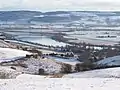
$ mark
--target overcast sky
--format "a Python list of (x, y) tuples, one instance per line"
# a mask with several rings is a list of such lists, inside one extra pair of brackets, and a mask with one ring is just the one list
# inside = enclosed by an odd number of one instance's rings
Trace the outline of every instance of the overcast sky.
[(30, 10), (45, 11), (51, 11), (66, 10), (72, 10), (76, 11), (85, 10), (97, 10), (104, 11), (102, 10), (107, 11), (105, 10), (110, 11), (112, 10), (113, 12), (114, 10), (116, 11), (120, 11), (120, 0), (0, 0), (0, 10)]

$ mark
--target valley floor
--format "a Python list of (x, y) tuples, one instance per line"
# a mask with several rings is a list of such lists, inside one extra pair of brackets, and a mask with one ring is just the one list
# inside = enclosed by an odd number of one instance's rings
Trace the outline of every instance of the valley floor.
[[(10, 66), (10, 67), (4, 65), (4, 67), (2, 66), (0, 66), (1, 77), (3, 76), (8, 76), (8, 78), (15, 78), (13, 79), (0, 79), (0, 90), (120, 90), (120, 73), (120, 68), (103, 69), (99, 70), (88, 71), (84, 72), (76, 73), (68, 75), (61, 76), (61, 78), (50, 78), (51, 76), (32, 75), (26, 74), (21, 74), (24, 73), (20, 71), (21, 69), (11, 66), (13, 67), (12, 68), (17, 69), (15, 70), (11, 69), (11, 67), (10, 64), (12, 65), (14, 63), (10, 63), (9, 66)], [(36, 67), (38, 66), (42, 66), (38, 68), (42, 68), (44, 69), (48, 72), (55, 72), (61, 68), (61, 64), (55, 62), (47, 59), (42, 59), (40, 58), (36, 60), (37, 59), (33, 59), (29, 58), (31, 59), (23, 62), (27, 65), (28, 65), (28, 69), (24, 71), (34, 72), (38, 71)], [(4, 50), (2, 49), (3, 47), (7, 47), (8, 48), (13, 47), (11, 44), (5, 43), (4, 44), (2, 40), (1, 39), (0, 43), (2, 48), (0, 49), (2, 51), (0, 55), (2, 56), (3, 55), (6, 57), (5, 55), (7, 55), (5, 49)], [(7, 58), (12, 58), (10, 57), (9, 57)], [(4, 58), (3, 56), (2, 58)], [(2, 77), (4, 78), (6, 77)], [(13, 53), (13, 50), (12, 51)], [(3, 52), (4, 51), (4, 54)]]

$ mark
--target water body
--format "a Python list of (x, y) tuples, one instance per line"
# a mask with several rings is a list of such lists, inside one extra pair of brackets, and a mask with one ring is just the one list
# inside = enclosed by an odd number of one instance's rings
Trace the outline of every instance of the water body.
[(19, 39), (23, 41), (27, 41), (35, 43), (38, 43), (44, 45), (49, 45), (52, 46), (50, 45), (55, 46), (65, 46), (67, 44), (65, 43), (56, 41), (48, 37), (44, 36), (30, 36), (32, 37), (26, 36), (28, 37), (20, 37)]
[(66, 58), (53, 57), (50, 56), (49, 58), (50, 58), (57, 61), (58, 62), (60, 62), (72, 65), (76, 65), (78, 63), (83, 63), (77, 60), (77, 59), (73, 57), (74, 58), (64, 59)]
[(66, 43), (60, 42), (57, 41), (50, 38), (50, 36), (46, 36), (42, 35), (41, 37), (41, 30), (36, 29), (38, 30), (33, 29), (35, 30), (5, 30), (4, 32), (8, 34), (13, 35), (16, 39), (24, 41), (33, 42), (31, 43), (36, 43), (44, 45), (57, 46), (66, 46)]

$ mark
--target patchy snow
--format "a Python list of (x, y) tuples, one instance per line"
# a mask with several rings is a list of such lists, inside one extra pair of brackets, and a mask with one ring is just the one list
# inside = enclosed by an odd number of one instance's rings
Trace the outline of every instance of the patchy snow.
[(25, 68), (24, 71), (27, 73), (34, 74), (38, 74), (39, 72), (38, 73), (39, 69), (44, 69), (45, 73), (47, 73), (52, 74), (61, 72), (62, 65), (58, 63), (57, 63), (53, 60), (45, 58), (45, 59), (38, 58), (38, 59), (31, 58), (28, 60), (23, 62), (24, 65), (25, 63), (28, 67), (29, 68)]
[(19, 74), (20, 76), (21, 72), (18, 72), (14, 70), (9, 68), (10, 67), (6, 67), (0, 66), (0, 78), (3, 79), (9, 79), (16, 78)]
[(116, 56), (112, 57), (106, 58), (95, 63), (102, 66), (104, 65), (107, 66), (114, 66), (112, 65), (116, 66), (114, 65), (120, 65), (120, 56)]
[(120, 78), (120, 67), (116, 68), (112, 68), (104, 69), (94, 70), (81, 72), (72, 74), (65, 75), (64, 78)]
[(7, 47), (7, 48), (12, 46), (10, 44), (5, 42), (2, 40), (0, 40), (0, 47)]
[(20, 50), (8, 48), (0, 48), (0, 62), (12, 61), (18, 59), (22, 57), (24, 57), (28, 54), (32, 54), (30, 53), (29, 52)]

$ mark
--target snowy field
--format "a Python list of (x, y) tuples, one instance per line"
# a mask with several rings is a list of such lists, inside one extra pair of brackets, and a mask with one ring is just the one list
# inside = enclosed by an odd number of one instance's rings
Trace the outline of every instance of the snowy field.
[(7, 48), (0, 48), (0, 62), (10, 61), (18, 59), (22, 57), (24, 57), (28, 54), (31, 54), (29, 52), (15, 49)]
[(16, 79), (4, 80), (0, 80), (0, 90), (120, 90), (120, 81), (119, 79), (107, 78), (81, 78), (77, 79), (79, 78), (73, 78), (75, 79), (71, 78), (72, 79), (68, 78), (58, 78), (60, 79), (54, 78), (46, 78), (42, 76), (38, 76), (26, 75), (21, 75), (23, 76), (18, 76), (18, 78)]
[(114, 68), (102, 69), (94, 70), (82, 72), (71, 74), (65, 75), (64, 78), (120, 78), (120, 67), (116, 68)]
[(69, 36), (65, 36), (65, 38), (74, 38), (78, 40), (68, 40), (71, 42), (79, 42), (77, 43), (82, 42), (84, 42), (94, 44), (99, 44), (112, 45), (117, 44), (120, 40), (120, 31), (76, 31), (72, 32), (67, 32), (65, 33)]

